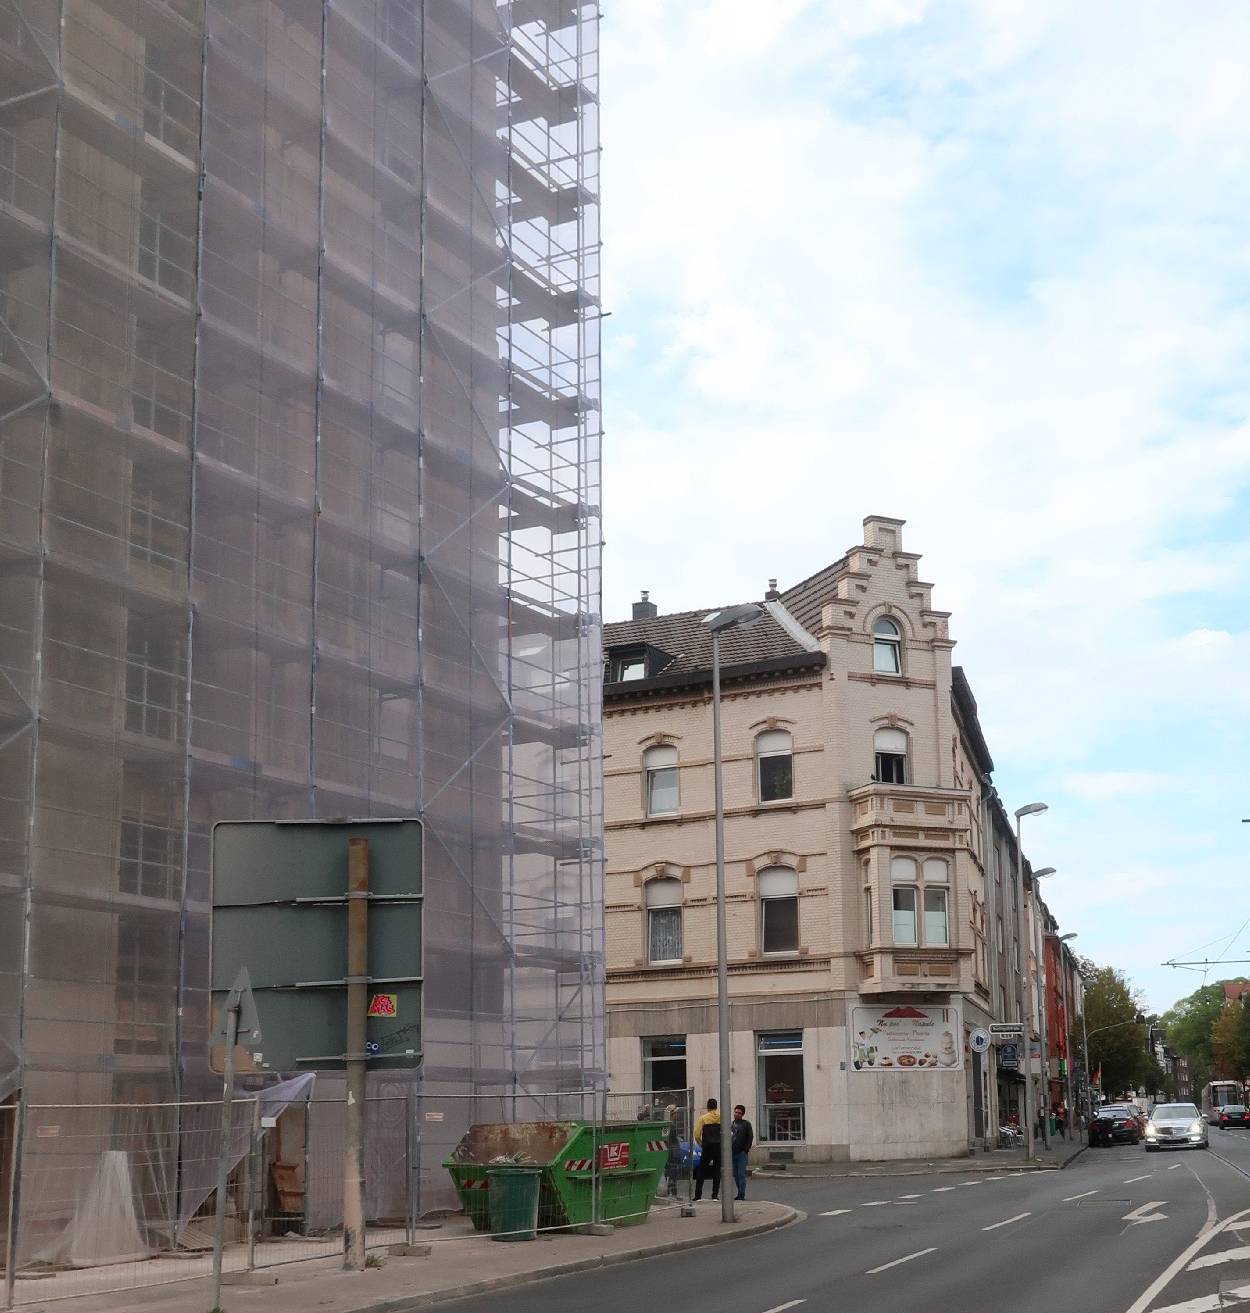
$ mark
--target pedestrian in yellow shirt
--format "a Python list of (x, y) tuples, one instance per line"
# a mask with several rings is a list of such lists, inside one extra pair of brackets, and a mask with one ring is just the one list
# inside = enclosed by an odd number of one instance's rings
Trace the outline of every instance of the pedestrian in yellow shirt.
[(721, 1117), (715, 1097), (707, 1100), (707, 1111), (697, 1119), (694, 1131), (694, 1140), (701, 1148), (701, 1157), (696, 1177), (694, 1201), (701, 1200), (704, 1181), (711, 1179), (712, 1186), (712, 1200), (718, 1199), (721, 1176)]

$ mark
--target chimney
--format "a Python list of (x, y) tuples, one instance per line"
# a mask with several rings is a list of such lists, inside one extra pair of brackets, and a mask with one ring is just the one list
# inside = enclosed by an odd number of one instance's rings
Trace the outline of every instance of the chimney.
[(632, 604), (632, 620), (655, 618), (658, 614), (658, 607), (649, 601), (649, 593), (646, 589), (641, 594), (641, 600)]
[(780, 591), (778, 590), (776, 577), (768, 579), (768, 589), (765, 594), (764, 601), (779, 601), (781, 597)]

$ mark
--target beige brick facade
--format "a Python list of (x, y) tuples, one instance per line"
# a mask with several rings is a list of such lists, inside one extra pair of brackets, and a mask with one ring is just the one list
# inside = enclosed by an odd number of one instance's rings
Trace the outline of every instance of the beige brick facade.
[[(965, 1044), (968, 1031), (991, 1020), (985, 880), (981, 862), (982, 774), (952, 702), (952, 646), (945, 614), (932, 608), (931, 586), (917, 577), (918, 557), (901, 549), (901, 521), (870, 517), (863, 538), (834, 570), (771, 600), (772, 615), (799, 635), (791, 669), (782, 654), (753, 671), (750, 661), (722, 662), (726, 880), (733, 1092), (757, 1122), (757, 1157), (870, 1159), (968, 1152), (993, 1118), (991, 1082)], [(614, 1086), (634, 1089), (648, 1079), (644, 1053), (649, 1039), (685, 1040), (687, 1078), (700, 1102), (716, 1089), (715, 887), (711, 690), (706, 670), (664, 675), (679, 661), (642, 680), (608, 682), (605, 705), (606, 896), (610, 1074)], [(922, 1070), (855, 1070), (849, 1009), (900, 1005), (945, 1012), (962, 1063)], [(791, 952), (764, 953), (759, 876), (772, 867), (792, 872), (798, 907), (798, 942)], [(681, 961), (652, 966), (648, 953), (647, 884), (666, 877), (680, 882)], [(786, 730), (792, 743), (793, 796), (761, 802), (756, 750), (760, 733)], [(678, 800), (672, 814), (647, 816), (645, 754), (658, 744), (676, 750)], [(901, 638), (901, 674), (875, 672), (873, 626), (883, 615), (895, 623)], [(893, 731), (881, 743), (906, 742), (905, 783), (875, 782), (877, 731)], [(894, 943), (894, 885), (917, 889), (916, 943)], [(759, 1050), (801, 1032), (801, 1089), (796, 1055), (772, 1067)], [(667, 617), (650, 626), (608, 626), (609, 653), (641, 634), (662, 633)], [(776, 1118), (768, 1105), (789, 1089), (801, 1093), (802, 1117)], [(925, 916), (925, 889), (946, 890), (945, 944), (939, 915)], [(809, 615), (805, 637), (792, 612)]]

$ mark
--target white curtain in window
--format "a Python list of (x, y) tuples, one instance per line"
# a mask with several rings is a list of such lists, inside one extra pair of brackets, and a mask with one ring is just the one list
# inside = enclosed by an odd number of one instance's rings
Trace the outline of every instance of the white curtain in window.
[(915, 859), (904, 856), (896, 856), (891, 859), (891, 878), (894, 883), (915, 883), (917, 876), (917, 869)]
[(934, 889), (926, 888), (924, 892), (924, 918), (925, 944), (932, 946), (946, 946), (948, 941), (947, 890), (940, 888)]
[(651, 880), (645, 886), (645, 903), (648, 908), (656, 908), (681, 906), (681, 882), (675, 878), (664, 877)]
[(659, 745), (648, 748), (644, 755), (644, 767), (646, 775), (646, 794), (647, 812), (651, 815), (674, 812), (678, 809), (678, 756), (676, 747), (669, 745)]

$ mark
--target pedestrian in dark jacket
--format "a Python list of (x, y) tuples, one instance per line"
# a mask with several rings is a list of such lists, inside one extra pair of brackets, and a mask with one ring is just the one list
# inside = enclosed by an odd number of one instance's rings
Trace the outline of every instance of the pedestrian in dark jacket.
[(746, 1118), (745, 1105), (736, 1105), (733, 1110), (733, 1120), (731, 1124), (731, 1144), (733, 1172), (735, 1183), (737, 1200), (745, 1200), (748, 1156), (754, 1140), (753, 1126)]

